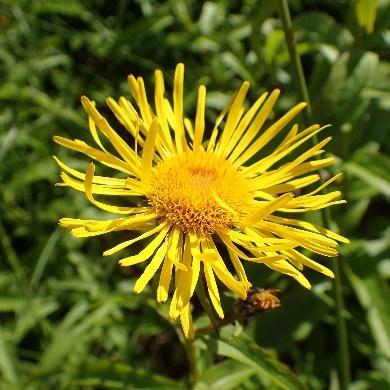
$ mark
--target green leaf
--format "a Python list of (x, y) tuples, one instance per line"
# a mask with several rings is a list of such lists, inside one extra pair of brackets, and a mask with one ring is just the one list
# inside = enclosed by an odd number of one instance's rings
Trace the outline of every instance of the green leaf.
[(333, 17), (323, 12), (306, 12), (294, 19), (294, 24), (299, 30), (301, 37), (300, 41), (316, 43), (322, 45), (331, 45), (337, 47), (339, 50), (348, 46), (353, 43), (353, 35), (344, 27), (342, 23), (338, 23)]
[(386, 197), (390, 198), (390, 183), (388, 174), (390, 167), (390, 158), (387, 156), (379, 152), (379, 145), (375, 143), (371, 142), (355, 152), (351, 160), (344, 165), (345, 169), (350, 175), (355, 177), (364, 182), (377, 191)]
[(20, 311), (24, 306), (25, 308), (25, 297), (23, 296), (14, 296), (16, 297), (10, 296), (1, 296), (0, 299), (0, 313), (3, 312), (16, 312)]
[(388, 288), (384, 282), (380, 277), (380, 275), (374, 272), (367, 272), (367, 268), (365, 274), (366, 275), (359, 275), (350, 270), (348, 273), (349, 278), (358, 298), (360, 303), (366, 311), (367, 319), (369, 325), (373, 336), (376, 341), (378, 350), (385, 356), (390, 358), (390, 308), (389, 310), (390, 294)]
[(355, 163), (351, 162), (344, 165), (348, 173), (358, 178), (363, 181), (367, 184), (376, 189), (381, 193), (387, 197), (390, 197), (390, 182), (384, 178), (377, 175), (370, 170), (365, 167)]
[(216, 27), (225, 21), (226, 15), (222, 3), (218, 3), (209, 1), (205, 1), (202, 7), (201, 13), (199, 18), (198, 27), (201, 33), (206, 35), (212, 33)]
[(210, 347), (214, 349), (217, 354), (226, 357), (230, 358), (245, 365), (256, 369), (256, 374), (260, 375), (267, 384), (272, 384), (278, 388), (283, 389), (303, 389), (305, 388), (296, 375), (291, 372), (287, 367), (276, 359), (269, 351), (258, 346), (248, 335), (242, 333), (237, 337), (232, 337), (228, 339), (223, 339), (215, 340), (215, 343), (209, 343)]
[[(328, 305), (321, 300), (315, 293), (315, 289), (309, 293), (305, 290), (299, 288), (288, 291), (283, 297), (282, 306), (276, 310), (271, 310), (264, 313), (255, 320), (254, 334), (257, 342), (267, 348), (274, 348), (280, 353), (286, 353), (293, 348), (298, 342), (308, 338), (316, 327), (323, 322), (326, 315), (329, 309)], [(302, 307), (305, 307), (305, 312), (302, 311)], [(288, 323), (288, 329), (284, 324)], [(272, 338), (268, 337), (272, 333)]]
[(348, 255), (354, 260), (346, 263), (347, 275), (355, 291), (357, 297), (366, 314), (368, 324), (371, 330), (372, 337), (376, 342), (377, 350), (385, 357), (390, 358), (390, 291), (388, 285), (379, 272), (376, 266), (389, 249), (390, 228), (383, 232), (382, 238), (377, 240), (365, 240), (355, 241), (352, 248), (347, 248), (347, 253), (353, 251)]
[(367, 33), (373, 33), (376, 16), (377, 4), (377, 0), (357, 0), (356, 4), (355, 9), (356, 14), (359, 25), (365, 29)]
[(36, 298), (25, 302), (23, 309), (17, 320), (14, 332), (15, 341), (19, 341), (32, 329), (42, 320), (58, 309), (59, 305), (58, 303), (50, 300), (45, 300), (38, 298)]
[(10, 349), (8, 347), (3, 335), (2, 329), (0, 327), (0, 371), (4, 379), (11, 382), (17, 382), (17, 378), (18, 378), (14, 364), (15, 360), (11, 353)]
[[(342, 227), (341, 231), (345, 232), (350, 231), (356, 227), (360, 223), (364, 216), (370, 203), (370, 196), (364, 198), (355, 200), (348, 200), (348, 207), (345, 211), (340, 218), (339, 223)], [(371, 191), (375, 193), (371, 195), (376, 195), (376, 191)], [(363, 189), (368, 189), (365, 185)], [(370, 191), (365, 191), (364, 191), (366, 193)], [(354, 194), (355, 196), (358, 194)]]
[(165, 389), (184, 389), (184, 386), (180, 383), (159, 375), (153, 374), (148, 371), (130, 366), (122, 363), (116, 363), (103, 359), (92, 359), (80, 368), (80, 373), (78, 378), (74, 379), (72, 384), (76, 386), (110, 389), (137, 388), (150, 389), (148, 388)]
[(357, 121), (363, 113), (369, 102), (369, 98), (364, 98), (362, 93), (371, 81), (376, 71), (378, 64), (378, 54), (371, 52), (366, 52), (362, 54), (356, 54), (344, 53), (339, 56), (332, 66), (328, 74), (325, 78), (322, 89), (314, 101), (313, 107), (316, 117), (320, 122), (331, 123), (335, 126), (339, 127), (346, 123), (353, 123)]
[(255, 80), (253, 78), (251, 74), (245, 67), (241, 59), (239, 58), (234, 54), (230, 52), (224, 52), (221, 57), (222, 63), (231, 71), (235, 73), (241, 77), (242, 79), (250, 81), (253, 84), (255, 84)]
[(11, 148), (13, 144), (14, 144), (18, 134), (18, 129), (14, 127), (12, 127), (7, 133), (0, 137), (0, 162), (5, 158), (8, 152)]
[(205, 371), (202, 375), (199, 382), (195, 385), (194, 390), (216, 390), (223, 389), (225, 390), (236, 389), (238, 385), (242, 384), (258, 371), (255, 367), (232, 360), (227, 360), (214, 366)]
[(95, 310), (88, 313), (88, 306), (83, 301), (71, 310), (55, 331), (53, 339), (44, 352), (41, 358), (38, 370), (42, 373), (50, 372), (58, 368), (62, 363), (63, 359), (72, 353), (73, 346), (79, 343), (84, 343), (89, 341), (91, 336), (90, 330), (106, 319), (109, 313), (113, 310), (114, 306), (111, 301), (103, 304)]

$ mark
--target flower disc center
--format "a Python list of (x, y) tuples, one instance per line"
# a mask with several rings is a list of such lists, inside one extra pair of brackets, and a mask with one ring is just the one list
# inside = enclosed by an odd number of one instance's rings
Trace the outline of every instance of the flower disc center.
[(247, 214), (249, 205), (252, 199), (248, 180), (231, 164), (222, 157), (203, 151), (189, 151), (171, 157), (159, 163), (153, 170), (150, 183), (150, 191), (148, 195), (149, 204), (154, 207), (159, 218), (167, 220), (170, 224), (175, 225), (184, 231), (211, 234), (220, 229), (231, 226), (237, 218)]

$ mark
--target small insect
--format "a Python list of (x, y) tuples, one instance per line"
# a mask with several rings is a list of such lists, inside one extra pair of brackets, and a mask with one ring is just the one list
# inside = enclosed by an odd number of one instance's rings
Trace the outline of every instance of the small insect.
[(251, 317), (261, 312), (277, 308), (281, 305), (279, 298), (275, 294), (279, 293), (281, 289), (267, 289), (251, 288), (248, 293), (246, 300), (239, 300), (236, 304), (236, 310), (240, 317), (245, 318)]

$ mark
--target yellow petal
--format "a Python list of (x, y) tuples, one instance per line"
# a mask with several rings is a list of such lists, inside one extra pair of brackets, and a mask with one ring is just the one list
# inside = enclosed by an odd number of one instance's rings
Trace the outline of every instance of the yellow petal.
[(136, 118), (131, 118), (127, 113), (125, 109), (112, 98), (108, 97), (106, 100), (107, 104), (118, 120), (129, 132), (131, 134), (132, 134), (134, 138), (136, 134)]
[(289, 132), (285, 137), (283, 140), (275, 150), (275, 152), (282, 150), (289, 145), (296, 136), (298, 132), (298, 124), (294, 124)]
[(213, 305), (220, 318), (224, 318), (224, 315), (217, 286), (212, 268), (207, 262), (203, 263), (207, 286), (210, 298)]
[(250, 108), (241, 120), (237, 128), (232, 135), (226, 147), (226, 152), (225, 156), (229, 155), (240, 142), (245, 142), (242, 136), (261, 106), (268, 96), (267, 91), (260, 96)]
[(174, 88), (173, 95), (174, 109), (173, 107), (175, 122), (175, 127), (174, 125), (175, 133), (175, 141), (177, 150), (179, 153), (185, 151), (186, 147), (183, 118), (183, 95), (184, 73), (184, 64), (180, 63), (176, 67), (174, 79)]
[(167, 242), (164, 242), (157, 251), (151, 261), (145, 269), (143, 273), (136, 282), (134, 286), (134, 291), (138, 294), (143, 291), (146, 285), (154, 275), (160, 266), (163, 260), (166, 253), (167, 247)]
[(221, 138), (218, 144), (218, 154), (225, 156), (227, 152), (226, 148), (232, 136), (243, 113), (243, 107), (244, 101), (250, 85), (248, 81), (244, 81), (241, 86), (237, 92), (233, 100), (229, 110), (228, 115), (224, 129), (221, 135)]
[(135, 171), (139, 162), (139, 158), (123, 139), (114, 131), (108, 123), (106, 119), (101, 115), (92, 103), (86, 96), (82, 96), (81, 101), (83, 106), (85, 110), (105, 136), (108, 138), (116, 150), (119, 154), (133, 169)]
[(228, 250), (229, 256), (231, 260), (235, 270), (240, 280), (244, 282), (248, 282), (247, 276), (246, 275), (245, 270), (241, 262), (236, 253), (234, 253), (229, 247)]
[[(188, 271), (183, 273), (178, 288), (179, 292), (177, 304), (178, 310), (186, 306), (193, 294), (198, 280), (200, 268), (200, 241), (196, 234), (189, 233), (186, 238), (184, 252), (184, 260), (187, 267)], [(188, 251), (189, 248), (190, 254)]]
[(293, 228), (291, 227), (277, 224), (266, 221), (262, 221), (257, 225), (263, 230), (274, 233), (282, 237), (292, 241), (296, 241), (299, 245), (314, 252), (321, 254), (325, 256), (332, 257), (337, 256), (337, 250), (333, 249), (338, 246), (337, 242), (329, 238), (315, 233)]
[[(93, 138), (96, 143), (103, 151), (107, 152), (101, 141), (97, 131), (96, 129), (96, 125), (92, 118), (90, 116), (88, 117), (89, 129), (91, 134)], [(96, 105), (94, 101), (91, 101), (92, 105), (95, 107)]]
[(136, 79), (133, 75), (129, 75), (128, 80), (128, 84), (141, 113), (142, 120), (145, 124), (146, 128), (150, 127), (153, 115), (153, 114), (149, 105), (147, 101), (146, 93), (143, 81), (143, 79), (139, 77)]
[(160, 276), (159, 284), (157, 290), (157, 298), (158, 302), (164, 302), (168, 299), (168, 294), (171, 278), (172, 270), (174, 262), (177, 262), (178, 253), (181, 249), (178, 244), (180, 240), (181, 232), (178, 228), (173, 228), (169, 236), (168, 245), (168, 249), (165, 258), (162, 270)]
[(142, 155), (142, 159), (140, 176), (142, 183), (148, 184), (151, 172), (154, 153), (154, 150), (157, 132), (159, 127), (157, 120), (153, 120), (146, 139)]
[(84, 186), (86, 195), (89, 201), (99, 208), (113, 213), (122, 214), (128, 214), (137, 213), (141, 211), (139, 207), (124, 207), (109, 205), (101, 202), (94, 199), (92, 191), (92, 185), (94, 174), (94, 165), (92, 162), (88, 167), (85, 178)]
[(100, 150), (93, 148), (84, 142), (79, 140), (71, 140), (58, 136), (54, 136), (53, 139), (56, 143), (69, 149), (75, 150), (91, 157), (97, 160), (105, 165), (127, 174), (135, 175), (136, 173), (132, 166), (120, 159), (109, 153), (104, 152)]
[(173, 319), (177, 319), (179, 317), (181, 309), (178, 309), (178, 303), (177, 305), (178, 300), (178, 296), (179, 294), (177, 289), (176, 289), (172, 298), (169, 311), (169, 317)]
[[(293, 248), (299, 245), (291, 240), (282, 239), (278, 238), (268, 238), (261, 237), (255, 229), (245, 228), (245, 234), (237, 232), (230, 232), (228, 235), (232, 240), (234, 242), (249, 250), (259, 253), (260, 252), (265, 253), (279, 251)], [(254, 243), (256, 246), (245, 244), (249, 242), (250, 243)]]
[(274, 262), (266, 265), (270, 268), (274, 270), (288, 275), (292, 277), (298, 281), (302, 286), (308, 289), (311, 289), (311, 285), (309, 281), (305, 278), (303, 274), (296, 269), (290, 264), (286, 261), (284, 260), (280, 260), (282, 261)]
[(230, 156), (229, 156), (228, 160), (233, 163), (243, 152), (251, 143), (256, 136), (268, 117), (271, 112), (273, 107), (277, 100), (281, 90), (276, 89), (272, 91), (272, 92), (265, 102), (256, 116), (253, 122), (240, 140)]
[(213, 151), (215, 146), (217, 137), (218, 135), (218, 129), (223, 120), (224, 119), (229, 108), (229, 106), (227, 106), (221, 113), (217, 118), (209, 140), (207, 144), (207, 152), (209, 152)]
[(265, 189), (267, 192), (276, 193), (287, 192), (296, 190), (310, 185), (320, 180), (320, 175), (318, 174), (314, 174), (305, 177), (289, 181), (285, 183), (281, 184), (277, 184), (273, 186), (268, 187)]
[(138, 76), (137, 80), (138, 88), (138, 100), (137, 102), (140, 108), (142, 117), (145, 123), (146, 127), (150, 127), (153, 119), (154, 115), (150, 106), (148, 103), (146, 93), (144, 82), (142, 78)]
[(301, 145), (325, 128), (325, 127), (320, 128), (320, 125), (314, 125), (309, 128), (310, 132), (307, 136), (300, 139), (287, 148), (285, 148), (277, 153), (275, 152), (260, 160), (245, 169), (245, 174), (248, 175), (255, 173), (260, 174), (268, 170), (276, 163), (292, 152)]
[(247, 291), (243, 284), (234, 279), (234, 278), (230, 273), (225, 266), (222, 261), (210, 263), (214, 272), (218, 277), (230, 290), (236, 294), (242, 299), (246, 299)]
[(125, 241), (103, 252), (103, 256), (107, 256), (117, 252), (129, 246), (154, 234), (159, 232), (160, 231), (165, 227), (166, 227), (166, 223), (165, 222), (160, 224), (154, 228), (147, 231), (133, 239)]
[[(91, 190), (93, 194), (99, 194), (113, 196), (139, 196), (142, 194), (139, 192), (135, 192), (129, 189), (116, 187), (112, 188), (113, 187), (97, 184), (92, 184)], [(66, 185), (71, 187), (81, 192), (85, 192), (85, 181), (79, 181), (67, 175), (66, 173), (62, 172), (61, 177), (64, 183), (59, 183), (55, 185)], [(139, 212), (146, 209), (140, 207)]]
[(140, 252), (136, 255), (121, 259), (118, 263), (122, 266), (128, 266), (136, 264), (144, 261), (150, 258), (155, 251), (166, 237), (171, 226), (168, 226), (163, 228), (157, 236)]
[(159, 70), (155, 70), (155, 103), (157, 116), (162, 130), (163, 136), (163, 141), (166, 148), (174, 153), (173, 143), (169, 128), (167, 115), (166, 113), (164, 99), (165, 86), (164, 85), (164, 78), (162, 72)]
[[(94, 176), (93, 181), (93, 183), (101, 184), (112, 187), (118, 187), (122, 188), (125, 187), (125, 179), (114, 178), (108, 177), (98, 176)], [(64, 163), (58, 158), (56, 156), (52, 156), (56, 162), (62, 169), (70, 174), (75, 177), (82, 180), (83, 182), (85, 179), (85, 174), (74, 169), (73, 169)]]
[(298, 262), (311, 268), (329, 277), (334, 278), (334, 275), (332, 271), (324, 266), (316, 262), (304, 255), (295, 250), (291, 249), (292, 250), (287, 250), (284, 252), (291, 256), (291, 258), (292, 258)]
[(60, 219), (60, 226), (72, 228), (71, 234), (77, 237), (86, 237), (102, 235), (112, 231), (131, 230), (145, 229), (148, 225), (149, 222), (156, 219), (156, 214), (148, 212), (150, 213), (139, 214), (129, 217), (105, 221), (93, 220), (86, 220), (67, 218)]
[(119, 104), (120, 108), (123, 112), (123, 115), (127, 117), (134, 123), (135, 127), (135, 132), (134, 136), (137, 143), (143, 146), (144, 140), (148, 132), (148, 128), (142, 119), (139, 115), (134, 107), (124, 96), (119, 98)]
[(274, 261), (279, 260), (283, 256), (277, 255), (273, 256), (271, 255), (267, 255), (261, 254), (257, 248), (253, 246), (244, 244), (246, 243), (239, 242), (239, 244), (257, 256), (258, 257), (252, 257), (248, 256), (235, 246), (229, 237), (229, 236), (221, 232), (217, 232), (219, 236), (226, 246), (227, 248), (231, 250), (241, 258), (251, 262), (262, 263)]
[(277, 216), (270, 216), (266, 218), (275, 223), (298, 226), (311, 231), (316, 232), (320, 234), (335, 240), (345, 243), (351, 242), (346, 238), (325, 228), (308, 222), (295, 219), (288, 218), (284, 218)]
[(167, 300), (168, 296), (169, 288), (171, 280), (172, 271), (173, 267), (173, 262), (167, 258), (165, 258), (161, 272), (160, 277), (159, 284), (157, 290), (157, 301), (160, 302), (164, 302)]
[(204, 85), (200, 85), (198, 90), (198, 94), (197, 107), (195, 123), (195, 129), (193, 145), (193, 150), (196, 151), (199, 149), (202, 143), (205, 126), (205, 112), (206, 92), (206, 88)]
[(253, 225), (262, 220), (272, 213), (288, 203), (293, 197), (293, 193), (286, 193), (265, 204), (262, 208), (254, 213), (241, 222), (243, 226)]
[(298, 115), (307, 104), (305, 103), (300, 103), (291, 109), (277, 121), (272, 125), (259, 137), (249, 147), (238, 159), (234, 161), (234, 165), (238, 166), (242, 165), (257, 153), (261, 149), (266, 145), (297, 115)]
[(194, 330), (191, 312), (190, 304), (188, 303), (184, 308), (180, 310), (180, 318), (184, 334), (187, 339), (193, 339), (194, 337)]

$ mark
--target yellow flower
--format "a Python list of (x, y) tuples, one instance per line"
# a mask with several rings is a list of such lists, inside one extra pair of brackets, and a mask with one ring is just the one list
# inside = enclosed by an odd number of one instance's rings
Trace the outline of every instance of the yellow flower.
[[(196, 114), (194, 121), (185, 118), (183, 111), (183, 92), (184, 64), (178, 64), (175, 71), (172, 106), (166, 97), (163, 75), (158, 69), (155, 73), (154, 106), (149, 104), (142, 78), (129, 77), (128, 82), (137, 107), (123, 97), (117, 101), (107, 98), (107, 104), (118, 120), (135, 141), (133, 148), (113, 129), (88, 98), (82, 97), (82, 104), (89, 116), (89, 129), (97, 146), (93, 147), (80, 140), (70, 140), (55, 135), (54, 142), (82, 153), (120, 173), (114, 177), (95, 176), (95, 166), (91, 162), (85, 174), (75, 170), (55, 158), (62, 169), (62, 184), (85, 193), (90, 202), (99, 208), (123, 217), (104, 221), (61, 218), (60, 225), (71, 229), (73, 235), (79, 237), (96, 236), (110, 232), (127, 230), (140, 231), (136, 237), (105, 251), (104, 255), (112, 254), (149, 237), (149, 244), (138, 253), (121, 259), (119, 264), (126, 266), (147, 262), (144, 272), (135, 283), (134, 290), (139, 294), (161, 267), (157, 296), (159, 302), (167, 301), (171, 284), (173, 292), (169, 313), (172, 318), (180, 318), (185, 336), (191, 338), (194, 334), (191, 315), (190, 301), (200, 277), (204, 275), (210, 300), (218, 315), (224, 317), (216, 277), (240, 298), (244, 300), (251, 285), (246, 276), (241, 260), (263, 264), (271, 269), (291, 276), (305, 287), (310, 289), (310, 284), (300, 271), (306, 266), (333, 278), (332, 271), (299, 252), (300, 247), (322, 255), (331, 257), (337, 255), (337, 241), (348, 242), (345, 238), (324, 228), (302, 220), (288, 217), (289, 213), (300, 213), (319, 209), (344, 202), (339, 191), (320, 194), (320, 190), (338, 178), (338, 174), (314, 190), (302, 195), (295, 195), (305, 187), (319, 181), (320, 175), (313, 172), (330, 165), (334, 162), (334, 157), (318, 158), (331, 137), (325, 139), (290, 161), (285, 162), (285, 157), (325, 128), (315, 124), (299, 132), (295, 123), (271, 153), (258, 157), (264, 149), (305, 107), (305, 103), (299, 103), (274, 123), (262, 130), (278, 98), (279, 90), (262, 94), (248, 110), (243, 107), (249, 84), (245, 81), (236, 93), (228, 109), (220, 115), (211, 131), (209, 141), (204, 141), (206, 88), (202, 84), (198, 91)], [(130, 206), (118, 206), (101, 202), (95, 195), (122, 196)], [(103, 144), (102, 139), (110, 141), (114, 154)], [(223, 259), (219, 251), (224, 245), (227, 254)], [(229, 269), (235, 269), (235, 277)]]

